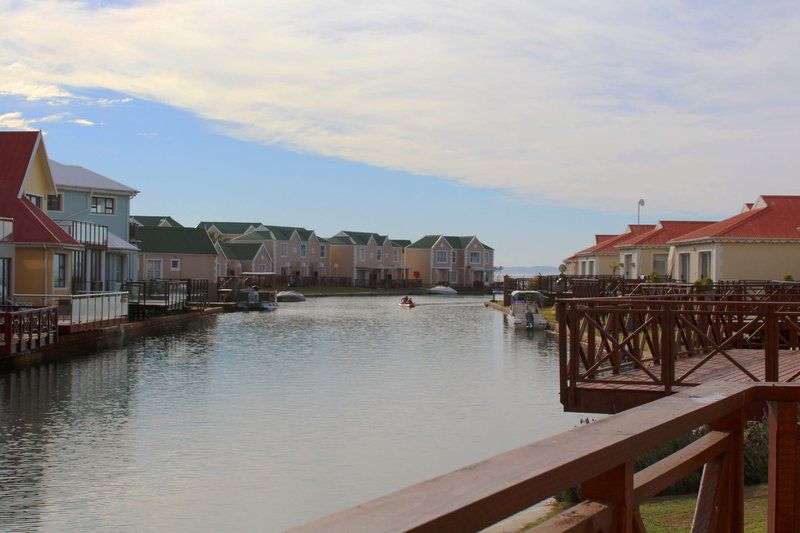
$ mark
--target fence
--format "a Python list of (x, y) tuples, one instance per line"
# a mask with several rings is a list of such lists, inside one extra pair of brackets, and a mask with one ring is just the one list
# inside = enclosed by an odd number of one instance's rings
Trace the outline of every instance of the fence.
[(164, 311), (171, 311), (186, 308), (188, 295), (188, 282), (184, 280), (146, 280), (142, 281), (130, 281), (125, 283), (125, 288), (129, 295), (129, 302), (130, 306), (157, 308)]
[(97, 329), (116, 325), (126, 320), (128, 315), (128, 292), (97, 292), (74, 295), (70, 294), (62, 295), (47, 295), (15, 294), (15, 300), (18, 305), (26, 306), (55, 306), (57, 310), (57, 319), (59, 328), (65, 333)]
[[(645, 532), (638, 505), (702, 467), (703, 471), (691, 531), (744, 531), (744, 423), (750, 411), (762, 412), (767, 403), (769, 416), (769, 470), (768, 531), (796, 531), (800, 516), (800, 429), (797, 422), (800, 384), (777, 384), (712, 383), (516, 449), (303, 526), (298, 531), (360, 531), (397, 530), (434, 531), (475, 531), (492, 525), (562, 491), (580, 485), (583, 500), (531, 531), (586, 531)], [(639, 471), (633, 471), (636, 457), (700, 427), (708, 427), (708, 433), (660, 461)]]
[(26, 309), (19, 306), (0, 306), (0, 331), (2, 331), (0, 354), (7, 356), (31, 351), (43, 346), (56, 343), (58, 339), (57, 314), (57, 308), (53, 306)]

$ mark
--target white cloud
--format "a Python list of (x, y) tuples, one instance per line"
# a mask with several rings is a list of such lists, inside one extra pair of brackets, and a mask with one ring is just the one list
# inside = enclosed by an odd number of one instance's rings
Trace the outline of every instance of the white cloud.
[(121, 104), (129, 103), (134, 100), (131, 98), (128, 97), (124, 98), (111, 99), (107, 98), (99, 98), (93, 102), (102, 107), (109, 107)]
[(31, 130), (35, 129), (33, 125), (35, 121), (24, 118), (21, 112), (10, 112), (8, 113), (0, 114), (0, 128), (5, 128), (15, 130)]
[(797, 141), (800, 123), (800, 7), (793, 2), (700, 4), (621, 2), (487, 2), (468, 0), (459, 3), (311, 1), (300, 3), (279, 2), (151, 1), (139, 6), (96, 9), (77, 2), (0, 2), (0, 65), (15, 65), (0, 70), (0, 88), (20, 79), (31, 87), (102, 88), (179, 107), (216, 122), (229, 135), (401, 170), (449, 177), (469, 185), (507, 188), (520, 198), (613, 210), (629, 209), (643, 195), (653, 211), (701, 210), (726, 214), (758, 193), (799, 192)]
[(96, 124), (95, 123), (89, 120), (78, 118), (80, 119), (75, 119), (69, 120), (70, 123), (86, 127), (93, 126)]
[(0, 114), (0, 128), (16, 130), (32, 130), (39, 129), (40, 124), (65, 122), (75, 124), (81, 126), (93, 126), (96, 124), (89, 120), (80, 118), (74, 119), (70, 119), (71, 113), (67, 112), (63, 112), (51, 114), (37, 118), (28, 118), (24, 117), (23, 113), (17, 111)]

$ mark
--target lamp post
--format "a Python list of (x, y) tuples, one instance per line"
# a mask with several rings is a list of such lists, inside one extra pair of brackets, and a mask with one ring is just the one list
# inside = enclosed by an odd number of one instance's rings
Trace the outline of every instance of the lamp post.
[(639, 199), (637, 205), (637, 226), (640, 225), (640, 213), (641, 209), (645, 204), (645, 200), (643, 199)]

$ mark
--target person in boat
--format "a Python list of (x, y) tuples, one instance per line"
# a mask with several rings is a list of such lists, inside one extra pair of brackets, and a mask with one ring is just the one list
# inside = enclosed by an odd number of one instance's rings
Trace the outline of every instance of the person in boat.
[(408, 296), (404, 296), (401, 300), (401, 304), (406, 304), (410, 303), (410, 299)]
[(414, 304), (413, 300), (409, 297), (408, 296), (407, 303), (410, 305), (414, 305)]

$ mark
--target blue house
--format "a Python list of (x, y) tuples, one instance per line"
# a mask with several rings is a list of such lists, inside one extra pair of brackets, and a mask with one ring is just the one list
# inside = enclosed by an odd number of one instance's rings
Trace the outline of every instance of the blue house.
[(139, 191), (80, 166), (62, 164), (50, 159), (50, 165), (58, 193), (47, 197), (47, 214), (84, 246), (84, 251), (74, 254), (72, 263), (73, 290), (98, 291), (117, 291), (125, 280), (138, 278), (138, 248), (130, 243), (130, 201)]

